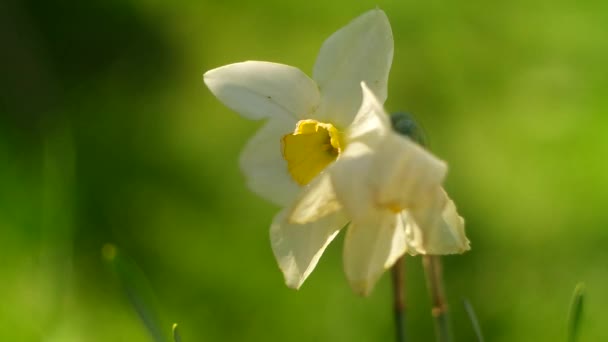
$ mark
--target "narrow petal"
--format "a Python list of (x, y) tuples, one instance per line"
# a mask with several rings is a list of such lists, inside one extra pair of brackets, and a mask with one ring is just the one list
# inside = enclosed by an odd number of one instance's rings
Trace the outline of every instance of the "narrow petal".
[(224, 66), (209, 71), (204, 74), (204, 81), (213, 94), (228, 107), (247, 118), (255, 120), (270, 117), (291, 117), (297, 119), (307, 117), (318, 107), (320, 95), (316, 83), (300, 70), (294, 67), (275, 63), (255, 61), (248, 61)]
[(397, 259), (403, 255), (406, 249), (405, 232), (401, 217), (389, 211), (375, 211), (367, 216), (365, 220), (359, 222), (355, 221), (351, 222), (345, 238), (343, 255), (345, 272), (351, 286), (356, 293), (363, 295), (368, 295), (384, 271), (392, 266)]
[(270, 120), (249, 140), (241, 154), (240, 159), (240, 166), (247, 179), (247, 183), (249, 187), (253, 192), (275, 204), (282, 206), (290, 204), (300, 191), (300, 187), (290, 176), (287, 169), (287, 164), (282, 155), (280, 142), (282, 137), (292, 131), (296, 123), (295, 119), (287, 118), (276, 118)]
[(409, 211), (405, 211), (401, 214), (403, 219), (406, 223), (406, 232), (408, 244), (408, 253), (413, 254), (429, 254), (433, 255), (460, 254), (470, 249), (469, 242), (465, 234), (464, 225), (464, 219), (458, 215), (454, 202), (449, 198), (443, 189), (439, 189), (434, 199), (430, 201), (423, 202), (421, 206)]
[[(442, 214), (442, 224), (440, 228), (444, 233), (437, 233), (438, 238), (442, 234), (447, 235), (442, 238), (443, 245), (439, 247), (439, 243), (436, 243), (437, 247), (437, 251), (448, 251), (451, 253), (461, 253), (470, 250), (470, 243), (466, 235), (464, 225), (464, 219), (458, 214), (457, 209), (453, 201), (449, 197)], [(451, 242), (449, 242), (451, 238)]]
[(387, 116), (378, 100), (365, 84), (361, 81), (363, 100), (360, 108), (353, 122), (346, 133), (347, 146), (336, 162), (328, 167), (326, 171), (330, 176), (338, 200), (344, 207), (349, 217), (358, 220), (360, 215), (366, 215), (370, 206), (374, 205), (371, 200), (372, 192), (368, 178), (376, 149), (390, 132), (390, 123)]
[(380, 143), (382, 138), (386, 137), (392, 130), (390, 120), (388, 115), (383, 108), (382, 104), (375, 95), (369, 88), (365, 82), (360, 83), (362, 95), (362, 101), (358, 111), (353, 121), (346, 132), (346, 140), (350, 142), (362, 142), (371, 147), (375, 147)]
[(289, 215), (288, 219), (290, 223), (296, 223), (303, 224), (315, 221), (341, 209), (341, 206), (336, 197), (330, 177), (329, 173), (323, 173), (318, 176), (302, 191)]
[(365, 13), (352, 21), (329, 37), (322, 46), (313, 71), (313, 78), (319, 86), (322, 96), (322, 109), (318, 112), (327, 116), (319, 119), (326, 119), (342, 127), (347, 127), (354, 117), (361, 102), (360, 82), (365, 81), (382, 102), (386, 101), (388, 76), (393, 56), (393, 37), (389, 21), (383, 10), (375, 9)]
[(302, 225), (290, 223), (287, 220), (288, 209), (284, 209), (275, 216), (269, 232), (273, 251), (288, 287), (298, 289), (314, 269), (326, 248), (339, 232), (348, 222), (342, 212), (337, 212), (327, 216), (317, 221)]

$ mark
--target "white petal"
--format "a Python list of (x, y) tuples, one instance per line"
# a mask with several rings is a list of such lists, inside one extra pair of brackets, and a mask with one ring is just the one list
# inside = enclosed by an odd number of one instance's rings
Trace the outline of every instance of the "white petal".
[(409, 139), (395, 133), (390, 133), (375, 150), (373, 161), (370, 168), (369, 181), (376, 204), (382, 207), (389, 207), (406, 209), (417, 206), (421, 198), (438, 187), (443, 181), (447, 172), (447, 165), (420, 146)]
[(361, 82), (360, 85), (362, 93), (362, 100), (361, 105), (353, 121), (349, 127), (345, 139), (349, 142), (362, 142), (372, 147), (374, 147), (379, 144), (381, 139), (392, 132), (391, 122), (381, 103), (369, 88), (365, 82)]
[[(443, 234), (446, 236), (442, 238), (443, 245), (437, 248), (438, 251), (448, 251), (451, 253), (461, 253), (470, 250), (470, 243), (465, 233), (464, 220), (458, 213), (455, 204), (451, 199), (447, 198), (448, 200), (442, 214), (442, 225), (438, 228), (444, 233), (437, 233), (437, 238)], [(439, 246), (439, 243), (435, 244)]]
[(286, 134), (290, 133), (294, 128), (296, 123), (295, 119), (287, 118), (276, 118), (268, 121), (248, 142), (242, 152), (240, 158), (240, 166), (247, 179), (248, 186), (253, 192), (266, 199), (280, 206), (285, 206), (291, 203), (300, 191), (300, 187), (290, 176), (287, 169), (287, 164), (282, 155), (281, 148), (281, 138)]
[(214, 95), (228, 107), (249, 119), (259, 119), (269, 117), (283, 117), (302, 118), (307, 117), (316, 110), (319, 103), (319, 92), (316, 83), (300, 70), (294, 67), (275, 63), (255, 61), (249, 61), (223, 66), (209, 71), (204, 74), (204, 81)]
[(406, 224), (406, 232), (408, 244), (408, 253), (413, 254), (429, 254), (433, 255), (456, 254), (462, 253), (470, 249), (469, 242), (465, 234), (464, 225), (464, 219), (458, 215), (454, 202), (448, 198), (444, 190), (440, 189), (434, 199), (427, 202), (414, 210), (402, 212), (402, 216)]
[(315, 221), (339, 210), (341, 206), (336, 197), (330, 177), (329, 173), (325, 172), (318, 176), (309, 184), (305, 188), (298, 197), (294, 206), (288, 217), (288, 222), (303, 224)]
[(348, 145), (344, 152), (329, 170), (335, 187), (337, 197), (349, 215), (355, 219), (366, 212), (370, 208), (389, 208), (393, 210), (414, 206), (419, 197), (439, 186), (443, 180), (447, 171), (446, 164), (407, 138), (393, 132), (387, 115), (379, 102), (371, 91), (362, 82), (363, 102), (361, 108), (346, 135)]
[(326, 172), (330, 174), (331, 179), (336, 196), (348, 216), (354, 221), (363, 221), (368, 214), (368, 211), (376, 208), (372, 200), (372, 190), (368, 179), (369, 171), (373, 158), (373, 150), (366, 144), (359, 142), (354, 142), (349, 144), (344, 152), (337, 161), (327, 168)]
[(399, 208), (404, 209), (420, 206), (420, 202), (438, 188), (443, 180), (447, 171), (447, 165), (439, 160), (416, 144), (407, 139), (396, 134), (390, 133), (378, 143), (376, 147), (372, 147), (362, 142), (351, 142), (340, 157), (327, 171), (331, 176), (332, 182), (336, 193), (336, 197), (350, 217), (357, 220), (366, 215), (368, 210), (381, 208), (394, 210)]
[(289, 223), (287, 221), (287, 216), (288, 210), (286, 209), (278, 213), (274, 219), (270, 231), (270, 237), (273, 251), (280, 268), (284, 275), (286, 283), (288, 287), (298, 289), (314, 269), (319, 259), (326, 248), (338, 233), (348, 222), (348, 221), (341, 211), (327, 216), (317, 221), (302, 225)]
[(376, 211), (370, 214), (362, 221), (354, 221), (349, 225), (344, 244), (344, 265), (346, 275), (353, 290), (357, 293), (363, 295), (368, 295), (384, 271), (392, 266), (397, 259), (403, 255), (406, 249), (405, 232), (400, 216), (389, 211)]
[(325, 113), (327, 117), (323, 118), (341, 127), (346, 127), (353, 119), (361, 102), (360, 82), (365, 81), (382, 102), (386, 101), (388, 76), (393, 56), (393, 38), (390, 24), (386, 15), (382, 10), (374, 9), (363, 14), (330, 36), (323, 44), (313, 70), (313, 78), (319, 86), (322, 96), (322, 105), (321, 114)]

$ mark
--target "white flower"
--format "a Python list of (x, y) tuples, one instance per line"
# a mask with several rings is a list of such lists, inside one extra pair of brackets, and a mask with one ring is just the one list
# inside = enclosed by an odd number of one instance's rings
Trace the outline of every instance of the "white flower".
[[(412, 254), (447, 254), (462, 253), (469, 249), (469, 242), (464, 233), (464, 220), (457, 214), (455, 206), (442, 189), (441, 184), (447, 172), (446, 165), (415, 143), (393, 131), (388, 117), (380, 103), (363, 83), (363, 100), (360, 110), (346, 133), (349, 144), (337, 160), (329, 166), (305, 189), (292, 206), (288, 216), (294, 226), (318, 222), (333, 213), (344, 215), (350, 220), (344, 247), (344, 269), (351, 285), (357, 293), (367, 294), (385, 269), (389, 268), (405, 252)], [(296, 260), (291, 254), (297, 242), (285, 238), (284, 230), (280, 230), (274, 246), (285, 240), (289, 246), (283, 254), (290, 263)], [(312, 248), (306, 239), (298, 236), (304, 248)]]
[[(249, 142), (242, 153), (240, 164), (252, 191), (284, 208), (273, 219), (270, 234), (273, 251), (289, 287), (299, 288), (314, 268), (325, 249), (341, 229), (350, 222), (344, 248), (344, 263), (347, 277), (355, 292), (367, 294), (384, 270), (405, 252), (442, 254), (462, 251), (462, 222), (440, 187), (446, 172), (445, 164), (408, 139), (393, 133), (388, 118), (381, 105), (386, 97), (388, 76), (393, 54), (392, 32), (386, 15), (380, 10), (371, 10), (332, 35), (323, 45), (313, 70), (313, 81), (297, 68), (280, 64), (252, 61), (228, 65), (207, 72), (204, 76), (205, 83), (225, 105), (249, 119), (269, 119)], [(445, 241), (445, 235), (454, 238), (449, 242)]]

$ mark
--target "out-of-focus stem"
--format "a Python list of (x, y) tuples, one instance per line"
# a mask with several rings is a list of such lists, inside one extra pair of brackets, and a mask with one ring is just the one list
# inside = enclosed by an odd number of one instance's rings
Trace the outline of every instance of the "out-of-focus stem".
[(392, 281), (394, 298), (393, 305), (393, 310), (395, 322), (396, 342), (406, 342), (406, 334), (405, 318), (406, 314), (405, 299), (405, 287), (404, 274), (405, 256), (403, 256), (397, 260), (393, 266), (391, 271), (392, 275)]
[(435, 324), (436, 337), (438, 342), (451, 342), (452, 340), (449, 323), (448, 311), (448, 307), (445, 295), (443, 280), (441, 261), (440, 256), (426, 255), (423, 258), (423, 264), (427, 280), (427, 284), (432, 302), (432, 314)]

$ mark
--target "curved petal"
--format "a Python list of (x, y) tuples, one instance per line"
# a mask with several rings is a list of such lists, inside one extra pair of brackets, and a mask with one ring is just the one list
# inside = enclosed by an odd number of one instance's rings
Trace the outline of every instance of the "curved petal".
[(442, 251), (449, 251), (449, 253), (463, 253), (466, 251), (470, 250), (470, 243), (466, 235), (464, 225), (464, 219), (458, 213), (454, 202), (444, 193), (448, 199), (442, 214), (442, 224), (438, 230), (437, 236), (445, 235), (441, 240), (443, 243), (440, 247), (438, 242), (437, 245), (437, 250)]
[(446, 173), (446, 165), (421, 148), (416, 144), (397, 135), (385, 139), (377, 148), (372, 148), (363, 143), (357, 142), (351, 143), (340, 158), (332, 165), (328, 169), (337, 198), (349, 216), (356, 221), (370, 210), (385, 209), (397, 212), (402, 209), (413, 208), (422, 208), (417, 212), (421, 215), (427, 213), (429, 203), (422, 203), (436, 199), (432, 196), (439, 187)]
[(283, 117), (302, 118), (307, 117), (317, 109), (320, 96), (316, 83), (300, 70), (294, 67), (275, 63), (255, 61), (248, 61), (224, 66), (209, 71), (204, 74), (204, 82), (215, 96), (228, 107), (247, 118), (255, 120), (270, 117)]
[(401, 216), (406, 224), (406, 232), (408, 244), (408, 253), (413, 254), (429, 254), (433, 255), (460, 254), (470, 249), (469, 242), (465, 234), (464, 225), (464, 219), (458, 215), (454, 202), (448, 198), (444, 190), (440, 189), (436, 194), (435, 199), (428, 202), (415, 210), (401, 212)]
[(372, 194), (368, 179), (367, 179), (373, 158), (373, 150), (367, 145), (359, 142), (355, 142), (350, 144), (337, 161), (327, 168), (327, 172), (330, 176), (336, 197), (348, 216), (354, 221), (363, 221), (368, 214), (368, 211), (376, 209), (372, 200)]
[(392, 132), (390, 120), (381, 103), (375, 95), (369, 88), (365, 82), (361, 82), (360, 85), (362, 93), (362, 101), (358, 111), (353, 121), (347, 130), (345, 138), (347, 142), (362, 142), (372, 147), (378, 145), (385, 136)]
[(330, 176), (338, 199), (345, 208), (348, 215), (356, 220), (359, 215), (364, 215), (371, 204), (371, 190), (369, 186), (368, 175), (376, 152), (376, 148), (390, 132), (390, 122), (380, 103), (364, 82), (360, 82), (363, 98), (361, 106), (357, 114), (345, 135), (347, 147), (335, 162), (327, 168), (327, 172)]
[(376, 149), (368, 177), (375, 201), (379, 206), (405, 209), (419, 206), (418, 202), (441, 185), (447, 173), (447, 164), (409, 139), (391, 132)]
[(363, 101), (362, 106), (347, 133), (348, 146), (338, 160), (329, 168), (338, 198), (348, 213), (355, 219), (360, 215), (364, 215), (369, 208), (379, 208), (390, 209), (394, 211), (415, 206), (418, 199), (439, 186), (445, 177), (447, 170), (446, 164), (409, 139), (393, 132), (387, 115), (379, 102), (371, 91), (362, 82)]
[(282, 155), (280, 142), (282, 137), (292, 131), (296, 123), (295, 119), (287, 118), (270, 119), (248, 142), (242, 152), (239, 161), (241, 169), (246, 176), (248, 186), (253, 192), (275, 204), (282, 206), (290, 204), (300, 191), (300, 187), (290, 176), (287, 169), (287, 164)]
[(376, 211), (371, 213), (362, 221), (352, 221), (349, 227), (345, 238), (343, 255), (345, 272), (351, 286), (356, 293), (363, 295), (368, 295), (384, 271), (392, 266), (396, 260), (404, 254), (406, 250), (405, 230), (400, 216), (389, 211)]
[(289, 222), (303, 224), (315, 221), (341, 209), (341, 205), (337, 199), (329, 174), (325, 172), (319, 175), (308, 185), (305, 188), (298, 197), (295, 204), (288, 217)]
[(329, 215), (317, 221), (306, 224), (295, 224), (287, 222), (287, 216), (288, 210), (283, 210), (275, 216), (270, 231), (270, 236), (273, 252), (281, 270), (282, 270), (287, 286), (291, 288), (298, 289), (314, 269), (325, 249), (338, 233), (348, 222), (345, 216), (340, 212)]
[(319, 86), (322, 96), (322, 108), (319, 112), (321, 119), (327, 120), (341, 127), (346, 127), (353, 119), (361, 102), (360, 82), (365, 81), (382, 102), (386, 101), (388, 76), (393, 56), (393, 37), (389, 21), (386, 15), (382, 10), (374, 9), (363, 14), (330, 36), (322, 45), (313, 70), (313, 78)]

